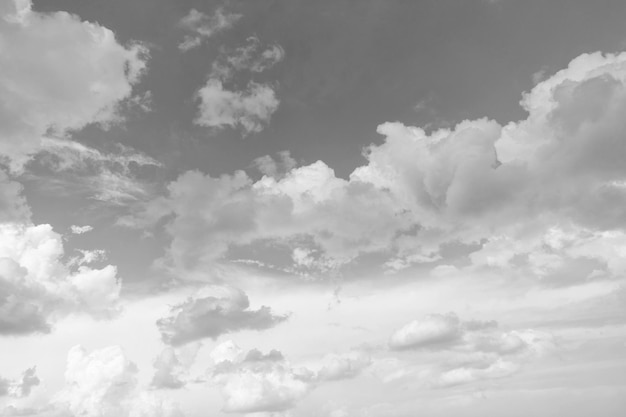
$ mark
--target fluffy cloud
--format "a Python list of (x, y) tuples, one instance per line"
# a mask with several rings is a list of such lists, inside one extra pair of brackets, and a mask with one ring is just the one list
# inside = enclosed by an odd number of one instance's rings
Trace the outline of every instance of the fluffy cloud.
[(186, 384), (185, 378), (196, 357), (199, 350), (202, 346), (200, 342), (184, 345), (178, 348), (174, 348), (170, 346), (164, 348), (157, 357), (154, 362), (155, 372), (152, 381), (152, 386), (157, 388), (176, 389), (181, 388)]
[(461, 321), (455, 313), (429, 315), (407, 324), (392, 334), (389, 341), (390, 349), (398, 351), (415, 351), (426, 363), (412, 368), (414, 364), (396, 360), (391, 369), (383, 379), (393, 380), (402, 377), (409, 377), (425, 380), (425, 386), (429, 387), (444, 388), (471, 383), (477, 381), (507, 377), (519, 371), (525, 362), (550, 354), (556, 349), (556, 344), (551, 334), (531, 329), (504, 331), (498, 330), (496, 321)]
[[(213, 372), (213, 381), (220, 386), (224, 400), (224, 411), (242, 413), (279, 412), (292, 408), (296, 402), (305, 396), (311, 388), (312, 372), (305, 368), (294, 368), (285, 360), (280, 352), (273, 351), (265, 355), (255, 350), (251, 351), (246, 355), (235, 345), (228, 341), (225, 347), (217, 346), (218, 352), (213, 357), (223, 359), (216, 363)], [(230, 351), (230, 355), (223, 354)]]
[(428, 347), (434, 347), (451, 344), (458, 340), (462, 334), (460, 321), (455, 314), (451, 313), (444, 315), (436, 314), (428, 316), (420, 320), (416, 320), (411, 322), (394, 332), (389, 341), (389, 346), (393, 349), (401, 350)]
[(370, 356), (362, 352), (355, 351), (344, 354), (328, 354), (321, 362), (321, 366), (316, 372), (316, 380), (321, 381), (334, 381), (354, 378), (357, 376), (372, 363)]
[(224, 411), (240, 413), (276, 413), (280, 415), (294, 407), (298, 401), (321, 384), (333, 381), (355, 378), (372, 363), (370, 356), (362, 352), (354, 351), (342, 354), (330, 354), (305, 366), (295, 366), (289, 363), (280, 351), (273, 350), (265, 354), (255, 349), (245, 352), (232, 341), (227, 341), (214, 348), (210, 355), (214, 363), (211, 373), (213, 382), (221, 389), (224, 400)]
[(0, 224), (0, 334), (25, 334), (35, 332), (48, 332), (53, 321), (60, 316), (71, 311), (83, 311), (98, 317), (107, 317), (117, 311), (121, 285), (118, 280), (116, 268), (110, 264), (98, 270), (85, 265), (75, 268), (69, 263), (63, 263), (64, 250), (61, 236), (54, 232), (49, 225), (32, 225), (12, 223)]
[(66, 409), (73, 415), (92, 417), (179, 417), (183, 416), (176, 405), (169, 401), (157, 397), (139, 387), (137, 379), (137, 368), (135, 364), (127, 359), (120, 347), (115, 346), (106, 348), (89, 353), (79, 345), (69, 350), (65, 375), (66, 386), (55, 398), (56, 407), (61, 410)]
[(249, 299), (245, 293), (237, 289), (224, 287), (220, 289), (214, 287), (204, 289), (171, 309), (170, 316), (158, 320), (157, 323), (164, 342), (175, 346), (206, 338), (217, 339), (220, 335), (243, 330), (262, 330), (270, 328), (286, 320), (288, 316), (276, 315), (268, 306), (263, 306), (256, 310), (250, 309)]
[(280, 102), (276, 96), (275, 87), (267, 83), (262, 84), (249, 79), (245, 88), (230, 89), (224, 86), (228, 83), (235, 86), (241, 82), (234, 77), (241, 78), (242, 72), (250, 75), (263, 72), (280, 62), (284, 57), (284, 51), (278, 44), (264, 49), (258, 37), (254, 36), (248, 39), (248, 44), (233, 50), (223, 50), (214, 63), (206, 84), (198, 91), (199, 111), (195, 120), (196, 124), (213, 128), (221, 128), (228, 127), (241, 129), (245, 135), (263, 130), (278, 107)]
[[(539, 277), (567, 276), (569, 272), (559, 269), (559, 260), (577, 259), (588, 273), (572, 280), (615, 275), (623, 261), (611, 261), (601, 250), (620, 240), (626, 213), (623, 209), (626, 197), (623, 136), (626, 126), (622, 116), (626, 101), (626, 54), (593, 54), (577, 57), (567, 68), (537, 84), (523, 99), (522, 104), (529, 113), (527, 119), (504, 126), (488, 119), (466, 120), (451, 128), (427, 133), (422, 129), (397, 123), (384, 123), (377, 129), (385, 138), (383, 143), (366, 148), (367, 163), (353, 171), (348, 180), (339, 178), (321, 161), (295, 168), (276, 178), (266, 157), (262, 162), (268, 168), (267, 175), (255, 182), (242, 171), (216, 178), (193, 172), (185, 173), (169, 186), (168, 195), (151, 203), (144, 214), (126, 221), (140, 226), (174, 213), (167, 230), (173, 236), (168, 258), (179, 270), (192, 269), (224, 258), (230, 248), (264, 242), (297, 244), (308, 253), (318, 253), (318, 262), (342, 265), (367, 253), (378, 252), (386, 257), (385, 267), (394, 271), (414, 264), (442, 260), (445, 246), (454, 243), (474, 248), (471, 259), (475, 267), (507, 268), (513, 260), (522, 270)], [(555, 230), (577, 236), (560, 248), (542, 246)], [(581, 237), (588, 245), (574, 243)], [(539, 247), (544, 253), (529, 254)]]
[(216, 178), (193, 171), (185, 173), (175, 182), (169, 185), (169, 195), (149, 204), (145, 213), (121, 220), (123, 224), (138, 226), (149, 224), (165, 216), (176, 214), (167, 228), (173, 237), (168, 260), (179, 274), (205, 267), (225, 256), (230, 247), (247, 245), (259, 240), (270, 239), (286, 242), (301, 236), (311, 236), (314, 247), (320, 248), (322, 253), (316, 260), (323, 264), (332, 265), (348, 262), (363, 252), (385, 251), (393, 238), (402, 230), (411, 226), (405, 212), (399, 207), (391, 194), (359, 181), (349, 182), (336, 177), (333, 170), (320, 161), (310, 165), (294, 169), (280, 179), (265, 176), (255, 183), (242, 171)]
[(223, 83), (218, 79), (209, 79), (205, 85), (198, 91), (197, 96), (200, 102), (198, 115), (195, 120), (196, 125), (218, 128), (229, 126), (233, 128), (241, 127), (246, 135), (255, 132), (260, 132), (264, 127), (278, 107), (279, 102), (272, 87), (254, 82), (250, 82), (245, 91), (232, 91), (225, 89)]
[(225, 12), (223, 8), (218, 8), (211, 17), (195, 9), (191, 9), (187, 15), (180, 20), (180, 27), (192, 33), (184, 38), (183, 42), (179, 44), (179, 48), (183, 51), (187, 51), (195, 48), (201, 45), (203, 41), (207, 40), (218, 33), (232, 27), (241, 17), (241, 15), (232, 13)]
[[(145, 67), (145, 49), (137, 45), (126, 47), (118, 43), (113, 32), (95, 23), (81, 21), (78, 17), (64, 12), (41, 13), (31, 10), (31, 1), (9, 0), (0, 10), (0, 44), (4, 45), (0, 59), (0, 157), (9, 162), (12, 169), (19, 171), (32, 155), (39, 151), (41, 138), (51, 135), (59, 135), (80, 129), (90, 123), (107, 123), (119, 119), (116, 107), (120, 101), (130, 97), (133, 84), (137, 82)], [(54, 56), (45, 52), (55, 50)]]

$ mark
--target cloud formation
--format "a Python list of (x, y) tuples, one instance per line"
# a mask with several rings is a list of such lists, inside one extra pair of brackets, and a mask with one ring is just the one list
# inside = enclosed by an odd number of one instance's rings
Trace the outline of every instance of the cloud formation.
[(0, 377), (0, 397), (7, 396), (18, 398), (24, 398), (29, 396), (34, 387), (38, 386), (41, 382), (36, 373), (36, 366), (25, 370), (19, 379), (11, 380)]
[[(258, 37), (254, 36), (247, 39), (247, 44), (233, 50), (223, 49), (213, 64), (211, 72), (205, 85), (198, 91), (196, 96), (199, 101), (199, 110), (194, 122), (199, 125), (217, 129), (228, 127), (242, 130), (244, 136), (262, 131), (269, 122), (273, 114), (278, 108), (280, 102), (275, 93), (275, 85), (257, 82), (252, 79), (251, 75), (261, 73), (271, 68), (282, 60), (285, 54), (284, 50), (278, 44), (263, 48)], [(242, 74), (249, 78), (246, 84), (241, 82)]]
[(262, 330), (270, 328), (286, 320), (288, 316), (275, 314), (270, 307), (263, 306), (256, 310), (250, 309), (250, 304), (247, 295), (239, 289), (210, 287), (202, 290), (182, 303), (172, 307), (169, 316), (158, 320), (157, 325), (165, 343), (176, 346), (206, 338), (216, 339), (221, 335), (244, 330)]
[(51, 324), (59, 317), (73, 311), (81, 311), (97, 317), (107, 317), (118, 312), (121, 285), (117, 276), (117, 268), (111, 265), (98, 269), (83, 265), (76, 267), (63, 261), (64, 250), (61, 236), (53, 231), (50, 225), (32, 225), (12, 223), (0, 223), (0, 335), (21, 335), (36, 332), (50, 332)]
[[(590, 258), (596, 262), (585, 267), (588, 273), (574, 281), (600, 275), (614, 276), (624, 256), (610, 259), (600, 248), (621, 241), (625, 197), (622, 134), (626, 127), (621, 116), (626, 100), (626, 54), (594, 54), (578, 56), (568, 67), (541, 82), (525, 95), (522, 104), (529, 114), (526, 119), (503, 126), (488, 119), (466, 120), (449, 129), (440, 129), (431, 133), (396, 122), (379, 125), (378, 132), (386, 138), (382, 144), (369, 146), (364, 153), (368, 163), (354, 170), (347, 181), (339, 177), (322, 161), (292, 169), (278, 178), (269, 173), (256, 182), (242, 171), (216, 178), (190, 170), (169, 185), (168, 195), (149, 204), (144, 214), (125, 220), (127, 224), (146, 225), (173, 214), (166, 230), (173, 236), (167, 259), (181, 272), (224, 259), (229, 249), (263, 242), (290, 245), (297, 241), (306, 253), (317, 253), (320, 264), (343, 265), (369, 253), (378, 253), (388, 258), (382, 267), (394, 272), (414, 264), (442, 261), (442, 248), (453, 243), (468, 246), (474, 267), (506, 267), (516, 255), (520, 272), (543, 270), (542, 276), (564, 275), (558, 269), (559, 259)], [(571, 236), (554, 247), (543, 244), (556, 235)]]
[(160, 162), (144, 154), (122, 144), (116, 144), (111, 152), (105, 152), (74, 141), (50, 138), (42, 139), (40, 153), (37, 159), (37, 167), (31, 166), (34, 172), (35, 168), (43, 172), (36, 174), (32, 171), (29, 176), (46, 185), (47, 189), (54, 189), (61, 193), (71, 194), (75, 193), (82, 194), (91, 199), (115, 206), (123, 206), (149, 197), (151, 191), (149, 182), (142, 179), (139, 172), (146, 167), (162, 167)]
[(121, 348), (117, 346), (108, 347), (88, 353), (82, 346), (75, 346), (68, 353), (65, 377), (66, 386), (57, 395), (54, 402), (55, 407), (60, 410), (66, 410), (72, 415), (79, 415), (89, 417), (183, 417), (182, 413), (175, 404), (167, 399), (161, 398), (141, 388), (138, 383), (137, 376), (138, 369), (135, 364), (126, 358)]
[(199, 113), (195, 120), (196, 124), (207, 127), (220, 128), (227, 126), (234, 128), (241, 128), (245, 135), (263, 130), (266, 124), (278, 107), (279, 102), (272, 87), (254, 82), (250, 82), (245, 90), (239, 91), (232, 91), (225, 89), (222, 81), (215, 79), (211, 79), (198, 91), (197, 96), (199, 100)]
[(217, 359), (212, 375), (214, 382), (219, 385), (224, 399), (224, 412), (246, 413), (279, 412), (288, 410), (307, 394), (312, 387), (311, 382), (314, 374), (306, 368), (296, 368), (291, 366), (277, 350), (265, 355), (258, 351), (253, 350), (244, 355), (240, 348), (231, 342), (226, 342), (224, 346), (220, 345), (216, 347), (217, 353), (211, 355)]
[[(131, 97), (132, 88), (146, 68), (146, 49), (138, 44), (127, 46), (119, 44), (113, 32), (99, 24), (82, 21), (76, 16), (64, 12), (44, 13), (33, 11), (31, 2), (22, 0), (8, 0), (0, 11), (0, 41), (12, 48), (4, 48), (0, 61), (0, 157), (15, 171), (20, 171), (28, 160), (39, 151), (42, 137), (62, 136), (69, 132), (78, 130), (91, 123), (109, 123), (118, 120), (117, 106), (120, 101)], [(55, 50), (53, 55), (45, 52)]]
[(390, 381), (399, 378), (412, 378), (424, 380), (425, 387), (443, 388), (471, 383), (475, 381), (501, 378), (510, 376), (518, 372), (524, 363), (552, 353), (558, 348), (551, 334), (531, 329), (504, 331), (499, 330), (496, 321), (462, 321), (454, 312), (446, 314), (432, 314), (411, 322), (397, 330), (391, 335), (388, 345), (391, 350), (409, 353), (414, 352), (421, 355), (426, 364), (420, 364), (413, 369), (414, 363), (400, 361), (385, 373)]
[(223, 8), (219, 7), (211, 17), (195, 9), (191, 9), (187, 15), (182, 18), (179, 24), (182, 28), (191, 33), (190, 35), (186, 35), (183, 41), (179, 45), (179, 49), (185, 52), (198, 47), (205, 41), (209, 39), (218, 33), (231, 28), (243, 15), (226, 12)]

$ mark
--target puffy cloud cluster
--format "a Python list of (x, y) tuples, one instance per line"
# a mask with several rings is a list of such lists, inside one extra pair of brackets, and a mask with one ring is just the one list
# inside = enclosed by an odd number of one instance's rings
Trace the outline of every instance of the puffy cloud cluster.
[(174, 389), (182, 388), (187, 382), (185, 379), (189, 370), (193, 364), (199, 350), (202, 346), (200, 342), (192, 343), (176, 348), (169, 346), (165, 347), (159, 354), (154, 362), (155, 372), (152, 381), (152, 386), (157, 388)]
[(273, 350), (265, 354), (255, 349), (245, 352), (230, 340), (215, 347), (210, 356), (215, 364), (212, 370), (212, 381), (220, 387), (224, 400), (224, 411), (240, 413), (277, 413), (284, 412), (294, 407), (296, 403), (321, 383), (354, 378), (372, 363), (370, 357), (362, 352), (351, 352), (344, 354), (331, 354), (310, 365), (297, 367), (291, 365), (279, 351)]
[(195, 121), (198, 125), (216, 128), (220, 128), (228, 126), (234, 128), (241, 127), (245, 135), (255, 132), (260, 132), (264, 127), (278, 107), (279, 102), (272, 87), (265, 84), (261, 84), (251, 81), (245, 90), (239, 91), (232, 91), (225, 88), (221, 80), (212, 78), (198, 91), (197, 96), (200, 102), (198, 115)]
[[(271, 68), (283, 59), (285, 54), (283, 49), (278, 45), (263, 48), (257, 36), (249, 37), (247, 45), (231, 50), (224, 49), (213, 64), (212, 70), (206, 83), (196, 94), (199, 101), (199, 111), (195, 120), (196, 124), (213, 128), (221, 128), (228, 127), (241, 129), (244, 135), (262, 131), (280, 104), (279, 100), (276, 96), (274, 86), (267, 83), (259, 83), (250, 78), (244, 88), (238, 88), (236, 84), (242, 84), (235, 78), (241, 78), (241, 74), (253, 75), (263, 72)], [(236, 88), (225, 87), (227, 83)]]
[(200, 46), (203, 41), (207, 40), (217, 34), (232, 27), (242, 16), (238, 14), (226, 12), (223, 8), (218, 8), (211, 17), (195, 9), (191, 9), (188, 14), (181, 19), (180, 26), (187, 31), (192, 33), (184, 38), (183, 42), (179, 44), (179, 49), (183, 51), (188, 51)]
[(354, 351), (343, 354), (330, 354), (324, 357), (321, 362), (321, 366), (315, 371), (315, 379), (318, 381), (335, 381), (355, 378), (369, 366), (373, 363), (369, 355), (359, 351)]
[[(525, 361), (548, 354), (556, 348), (553, 338), (550, 334), (530, 329), (522, 330), (499, 331), (495, 321), (484, 322), (478, 321), (461, 321), (455, 313), (433, 314), (411, 322), (394, 332), (389, 339), (389, 348), (398, 351), (413, 351), (429, 358), (430, 368), (416, 373), (428, 379), (428, 385), (441, 388), (469, 383), (480, 380), (502, 378), (518, 372)], [(407, 372), (400, 372), (395, 374), (405, 376)]]
[[(442, 248), (450, 242), (480, 249), (471, 258), (475, 266), (505, 267), (512, 261), (525, 264), (530, 272), (544, 270), (550, 276), (560, 259), (587, 261), (585, 279), (601, 275), (614, 275), (623, 261), (621, 248), (603, 256), (603, 249), (621, 241), (625, 216), (626, 183), (623, 110), (626, 105), (626, 53), (617, 55), (596, 53), (579, 56), (567, 68), (537, 84), (521, 101), (528, 114), (526, 119), (503, 126), (486, 119), (466, 120), (451, 128), (428, 132), (396, 122), (379, 125), (378, 132), (386, 137), (383, 143), (366, 148), (367, 163), (353, 171), (348, 180), (341, 179), (322, 161), (292, 169), (277, 177), (265, 157), (261, 163), (271, 169), (257, 182), (241, 171), (216, 178), (196, 172), (186, 172), (169, 185), (168, 195), (151, 203), (143, 214), (125, 222), (140, 225), (174, 214), (167, 227), (172, 237), (169, 259), (180, 271), (225, 258), (229, 249), (258, 242), (308, 243), (301, 249), (318, 253), (318, 261), (340, 265), (368, 253), (378, 252), (387, 256), (386, 267), (394, 271), (412, 264), (442, 260)], [(555, 231), (573, 236), (559, 247), (546, 248), (544, 244)], [(545, 253), (530, 254), (540, 246)]]
[(215, 363), (212, 377), (215, 383), (219, 385), (224, 399), (224, 411), (242, 413), (278, 412), (287, 410), (291, 408), (310, 391), (313, 375), (311, 371), (305, 368), (294, 368), (285, 360), (280, 352), (274, 351), (266, 354), (253, 350), (244, 355), (243, 351), (231, 342), (226, 343), (217, 347), (213, 356)]
[(205, 267), (224, 257), (230, 247), (247, 245), (260, 240), (270, 239), (286, 242), (302, 236), (310, 236), (315, 246), (322, 250), (321, 262), (342, 263), (352, 260), (362, 252), (385, 251), (397, 232), (411, 227), (408, 216), (397, 205), (392, 195), (367, 183), (347, 181), (336, 177), (333, 170), (320, 161), (311, 165), (293, 169), (280, 179), (266, 176), (255, 183), (242, 171), (216, 178), (194, 171), (187, 172), (168, 186), (168, 196), (154, 201), (147, 206), (147, 210), (136, 217), (123, 219), (123, 224), (139, 226), (149, 224), (163, 217), (175, 214), (167, 229), (173, 238), (167, 259), (178, 273)]
[(160, 319), (156, 322), (165, 343), (176, 346), (206, 338), (217, 339), (220, 335), (244, 330), (262, 330), (270, 328), (286, 320), (288, 316), (275, 314), (270, 307), (263, 306), (256, 310), (250, 309), (250, 303), (246, 294), (239, 289), (210, 287), (201, 290), (196, 294), (180, 304), (173, 306), (168, 317)]
[(98, 317), (106, 317), (117, 312), (121, 285), (117, 276), (117, 268), (111, 265), (98, 269), (83, 264), (77, 267), (70, 262), (63, 262), (64, 250), (61, 236), (53, 231), (50, 225), (33, 225), (14, 223), (2, 223), (0, 227), (0, 334), (11, 334), (15, 335), (49, 331), (53, 320), (71, 311), (83, 311)]
[(0, 117), (0, 158), (9, 163), (13, 171), (20, 171), (28, 160), (40, 150), (41, 139), (51, 135), (60, 135), (80, 129), (91, 123), (108, 123), (118, 120), (117, 106), (120, 101), (131, 97), (133, 84), (137, 82), (145, 68), (145, 48), (138, 45), (124, 46), (118, 43), (113, 32), (95, 23), (81, 21), (78, 17), (64, 12), (44, 13), (33, 11), (31, 1), (25, 0), (9, 0), (4, 2), (0, 12)]
[(137, 378), (137, 368), (135, 364), (126, 358), (121, 348), (117, 346), (109, 347), (89, 353), (79, 345), (69, 350), (65, 375), (66, 387), (55, 397), (55, 405), (60, 410), (66, 410), (72, 415), (77, 415), (89, 417), (183, 417), (177, 405), (166, 399), (159, 398), (140, 387)]

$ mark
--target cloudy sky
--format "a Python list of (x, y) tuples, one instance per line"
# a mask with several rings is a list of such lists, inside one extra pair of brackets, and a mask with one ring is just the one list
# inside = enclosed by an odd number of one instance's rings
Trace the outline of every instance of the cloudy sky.
[(0, 0), (0, 416), (83, 417), (294, 417), (623, 416), (626, 411), (626, 56), (626, 2), (619, 0)]

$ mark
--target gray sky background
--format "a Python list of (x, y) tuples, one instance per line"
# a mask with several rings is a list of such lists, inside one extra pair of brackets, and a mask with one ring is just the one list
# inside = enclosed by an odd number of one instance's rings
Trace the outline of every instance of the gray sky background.
[(618, 0), (227, 0), (0, 0), (0, 163), (0, 416), (175, 417), (246, 415), (253, 417), (530, 416), (621, 416), (626, 410), (626, 186), (626, 118), (626, 2)]

